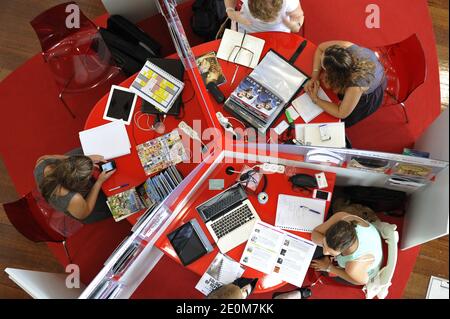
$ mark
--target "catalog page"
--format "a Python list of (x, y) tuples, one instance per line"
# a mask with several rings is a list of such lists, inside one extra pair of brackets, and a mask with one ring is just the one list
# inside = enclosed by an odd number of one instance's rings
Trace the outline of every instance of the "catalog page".
[(289, 233), (269, 224), (259, 221), (255, 226), (241, 258), (241, 264), (252, 268), (267, 274), (279, 275), (282, 280), (290, 283), (301, 288), (316, 247), (314, 243), (310, 241)]

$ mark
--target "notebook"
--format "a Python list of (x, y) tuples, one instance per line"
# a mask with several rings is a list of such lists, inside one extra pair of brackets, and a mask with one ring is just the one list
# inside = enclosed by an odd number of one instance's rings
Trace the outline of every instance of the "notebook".
[[(177, 59), (167, 59), (155, 58), (151, 58), (147, 60), (149, 61), (167, 72), (177, 79), (183, 81), (185, 69), (181, 61)], [(145, 113), (154, 114), (164, 114), (166, 113), (157, 110), (149, 101), (143, 100), (141, 112)], [(176, 116), (180, 114), (180, 110), (182, 102), (182, 95), (180, 95), (175, 101), (173, 105), (167, 113), (167, 115), (174, 115)]]
[(151, 104), (161, 112), (166, 114), (172, 107), (184, 88), (184, 83), (150, 61), (147, 61), (129, 88), (143, 99)]
[(83, 152), (86, 156), (95, 155), (102, 155), (107, 160), (129, 154), (131, 153), (131, 146), (124, 122), (120, 120), (117, 120), (94, 128), (79, 132), (79, 136)]
[[(292, 104), (296, 112), (301, 116), (305, 123), (309, 123), (311, 121), (323, 112), (323, 110), (313, 102), (308, 94), (304, 93), (293, 101)], [(319, 98), (326, 101), (331, 102), (330, 98), (325, 93), (321, 87), (318, 93)]]
[[(254, 69), (257, 66), (265, 44), (265, 40), (256, 37), (251, 35), (242, 33), (229, 29), (225, 29), (224, 34), (221, 40), (217, 55), (218, 58)], [(243, 49), (239, 50), (240, 45)]]
[(280, 194), (278, 198), (275, 226), (279, 227), (283, 229), (305, 232), (312, 232), (313, 229), (324, 222), (325, 209), (326, 205), (326, 201), (322, 200), (300, 197)]
[[(327, 147), (344, 148), (346, 147), (345, 134), (345, 123), (341, 122), (335, 123), (324, 123), (302, 124), (295, 124), (295, 134), (298, 141), (304, 145), (309, 146), (320, 146)], [(331, 138), (330, 140), (324, 141), (321, 140), (319, 125), (326, 125), (328, 134)]]

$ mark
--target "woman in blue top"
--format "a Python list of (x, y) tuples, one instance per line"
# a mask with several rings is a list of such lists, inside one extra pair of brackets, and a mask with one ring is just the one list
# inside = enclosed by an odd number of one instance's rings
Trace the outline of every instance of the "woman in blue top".
[[(387, 84), (384, 69), (374, 52), (371, 50), (346, 41), (329, 41), (319, 45), (315, 53), (311, 80), (306, 83), (305, 90), (310, 96), (313, 102), (326, 112), (335, 117), (342, 119), (347, 127), (351, 126), (372, 114), (379, 108), (382, 103), (385, 89)], [(341, 101), (338, 105), (318, 98), (318, 92), (320, 85), (320, 81), (325, 87), (334, 91), (338, 96)]]
[[(378, 273), (383, 257), (381, 236), (375, 227), (368, 222), (356, 216), (344, 212), (340, 212), (335, 214), (328, 220), (314, 229), (312, 233), (312, 239), (317, 245), (322, 247), (325, 257), (318, 259), (312, 261), (311, 266), (316, 270), (329, 272), (354, 285), (364, 285)], [(332, 264), (334, 259), (337, 263), (337, 265)]]

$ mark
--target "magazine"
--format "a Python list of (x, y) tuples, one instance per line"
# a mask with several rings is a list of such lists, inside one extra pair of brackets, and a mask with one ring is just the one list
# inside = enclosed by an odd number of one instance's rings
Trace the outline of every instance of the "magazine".
[(278, 54), (271, 49), (264, 57), (260, 63), (238, 86), (232, 93), (225, 103), (224, 108), (248, 124), (259, 130), (261, 133), (265, 133), (284, 109), (298, 92), (308, 77)]
[(170, 133), (144, 143), (137, 146), (137, 150), (139, 158), (146, 174), (149, 175), (156, 173), (163, 170), (172, 165), (175, 165), (188, 159), (179, 134), (177, 130), (175, 130)]
[(168, 197), (173, 190), (181, 183), (178, 179), (173, 176), (180, 175), (176, 168), (174, 166), (170, 166), (163, 172), (155, 176), (147, 178), (145, 182), (135, 188), (130, 189), (117, 194), (107, 197), (107, 204), (115, 220), (119, 221), (127, 217), (144, 209), (150, 210), (154, 208)]
[(217, 61), (216, 52), (212, 51), (201, 56), (196, 59), (196, 62), (203, 80), (205, 85), (207, 85), (212, 82), (218, 86), (226, 82), (226, 80), (219, 62)]

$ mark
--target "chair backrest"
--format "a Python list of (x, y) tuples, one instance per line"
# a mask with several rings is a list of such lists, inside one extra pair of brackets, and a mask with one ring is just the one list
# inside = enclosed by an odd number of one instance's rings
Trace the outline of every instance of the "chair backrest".
[(52, 229), (48, 224), (48, 212), (42, 210), (38, 205), (31, 191), (25, 196), (14, 202), (3, 204), (7, 216), (12, 224), (20, 233), (33, 242), (61, 242), (65, 240), (64, 236), (61, 235)]
[(388, 289), (391, 285), (391, 281), (395, 270), (398, 254), (398, 246), (399, 236), (396, 230), (396, 225), (378, 221), (373, 223), (379, 232), (381, 236), (385, 241), (387, 245), (387, 256), (385, 266), (380, 269), (377, 275), (370, 280), (363, 288), (367, 299), (372, 299), (376, 296), (380, 299), (384, 299), (388, 293)]
[(426, 81), (427, 71), (425, 55), (423, 48), (417, 35), (414, 34), (402, 41), (394, 44), (373, 48), (373, 50), (384, 67), (388, 82), (386, 91), (384, 104), (397, 104), (402, 103), (407, 100), (411, 93), (418, 87)]
[(79, 26), (73, 27), (67, 25), (68, 20), (72, 22), (71, 11), (65, 9), (70, 5), (77, 5), (73, 2), (68, 2), (53, 7), (40, 14), (30, 22), (36, 33), (41, 44), (44, 59), (48, 64), (55, 78), (56, 82), (60, 87), (64, 87), (64, 91), (73, 92), (83, 91), (86, 89), (94, 87), (118, 73), (118, 69), (112, 69), (115, 65), (113, 58), (101, 36), (96, 25), (83, 14), (81, 9), (76, 17), (79, 21)]

